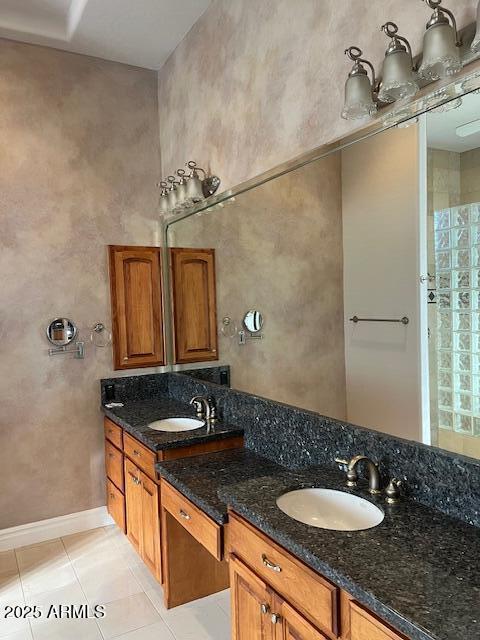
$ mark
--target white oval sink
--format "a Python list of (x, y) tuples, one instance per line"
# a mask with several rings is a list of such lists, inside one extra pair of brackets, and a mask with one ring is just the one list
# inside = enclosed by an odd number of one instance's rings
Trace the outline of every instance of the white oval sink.
[(157, 431), (170, 432), (178, 432), (189, 431), (201, 428), (205, 425), (205, 421), (191, 418), (178, 417), (159, 420), (148, 424), (149, 428)]
[(383, 511), (367, 500), (341, 491), (319, 488), (308, 488), (285, 493), (277, 499), (277, 505), (286, 515), (305, 524), (319, 528), (341, 531), (356, 531), (372, 528), (380, 524), (384, 518)]

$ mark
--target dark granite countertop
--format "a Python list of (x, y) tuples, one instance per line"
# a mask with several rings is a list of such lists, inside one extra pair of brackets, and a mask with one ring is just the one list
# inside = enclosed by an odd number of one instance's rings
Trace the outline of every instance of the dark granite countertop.
[(213, 432), (207, 433), (207, 426), (194, 430), (174, 433), (154, 431), (148, 427), (148, 423), (170, 417), (196, 417), (192, 406), (166, 397), (158, 396), (157, 397), (131, 401), (125, 400), (124, 407), (114, 407), (109, 409), (102, 405), (102, 410), (107, 417), (124, 428), (129, 433), (153, 451), (192, 445), (234, 436), (239, 436), (243, 434), (243, 429), (236, 426), (224, 424), (220, 421), (216, 423)]
[(280, 473), (286, 469), (246, 449), (236, 449), (222, 452), (202, 455), (194, 458), (187, 458), (157, 463), (156, 469), (167, 481), (219, 524), (227, 522), (227, 503), (218, 496), (219, 490), (245, 480)]
[[(161, 475), (216, 521), (225, 522), (228, 505), (298, 558), (342, 588), (392, 626), (413, 640), (480, 640), (480, 530), (427, 507), (406, 500), (394, 506), (385, 505), (384, 497), (372, 498), (364, 486), (353, 489), (346, 488), (344, 474), (332, 468), (312, 467), (296, 472), (271, 462), (246, 449), (199, 456), (193, 459), (159, 463), (157, 467)], [(377, 504), (385, 511), (385, 519), (379, 526), (366, 531), (344, 532), (317, 529), (293, 520), (281, 512), (276, 504), (276, 498), (290, 490), (313, 486), (339, 489), (359, 495)]]

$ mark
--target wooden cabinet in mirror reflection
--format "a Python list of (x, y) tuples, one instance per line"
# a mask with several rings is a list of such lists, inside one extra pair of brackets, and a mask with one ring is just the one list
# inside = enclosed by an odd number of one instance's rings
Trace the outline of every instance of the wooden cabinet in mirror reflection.
[[(110, 280), (113, 335), (113, 360), (115, 370), (160, 366), (166, 364), (165, 347), (166, 334), (163, 305), (161, 248), (141, 246), (117, 246), (109, 245)], [(214, 249), (171, 249), (170, 253), (173, 350), (175, 363), (187, 363), (218, 360), (216, 317), (215, 274)]]

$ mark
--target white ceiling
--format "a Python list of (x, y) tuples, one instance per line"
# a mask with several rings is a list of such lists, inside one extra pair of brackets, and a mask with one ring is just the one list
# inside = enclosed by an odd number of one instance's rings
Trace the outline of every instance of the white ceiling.
[(460, 137), (456, 134), (456, 129), (460, 126), (480, 119), (480, 94), (476, 93), (472, 93), (462, 98), (462, 105), (456, 109), (443, 113), (428, 112), (427, 117), (427, 134), (428, 146), (432, 148), (462, 153), (480, 147), (480, 132), (464, 138)]
[(156, 70), (160, 69), (168, 57), (209, 5), (211, 0), (0, 0), (0, 36), (20, 41), (44, 45)]

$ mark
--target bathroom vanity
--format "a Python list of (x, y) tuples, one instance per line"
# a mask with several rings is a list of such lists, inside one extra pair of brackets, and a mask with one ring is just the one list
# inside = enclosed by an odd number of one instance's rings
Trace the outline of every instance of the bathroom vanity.
[(196, 456), (200, 454), (242, 447), (243, 443), (242, 429), (218, 424), (214, 432), (208, 434), (206, 428), (176, 433), (154, 431), (147, 426), (159, 418), (174, 416), (193, 415), (193, 409), (188, 405), (154, 397), (133, 400), (132, 396), (126, 396), (124, 406), (109, 409), (104, 407), (105, 458), (107, 493), (107, 508), (114, 521), (126, 534), (134, 547), (158, 581), (162, 582), (162, 563), (160, 519), (161, 512), (160, 479), (155, 464), (160, 461)]

